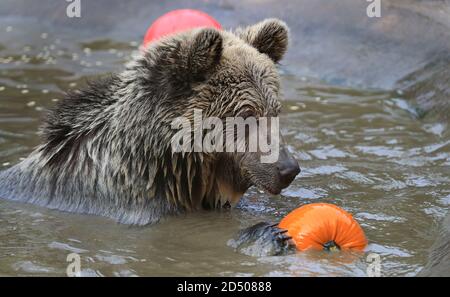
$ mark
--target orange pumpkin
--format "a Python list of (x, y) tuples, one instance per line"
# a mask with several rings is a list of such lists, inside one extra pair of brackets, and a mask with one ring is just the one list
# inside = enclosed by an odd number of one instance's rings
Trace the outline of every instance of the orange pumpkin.
[(367, 244), (367, 241), (364, 232), (360, 226), (348, 212), (334, 205), (325, 203), (308, 204), (296, 209), (283, 218), (279, 224), (279, 228), (288, 229), (287, 234), (292, 237), (298, 250), (303, 251), (309, 249), (325, 250), (342, 249), (349, 249), (363, 251)]

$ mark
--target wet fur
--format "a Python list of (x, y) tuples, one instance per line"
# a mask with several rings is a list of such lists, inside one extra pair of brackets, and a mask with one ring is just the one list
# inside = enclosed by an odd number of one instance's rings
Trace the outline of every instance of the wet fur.
[[(262, 184), (277, 191), (276, 163), (267, 168), (254, 162), (255, 157), (233, 154), (172, 154), (170, 144), (174, 131), (170, 129), (170, 122), (179, 115), (191, 118), (194, 107), (202, 109), (205, 116), (214, 116), (222, 118), (251, 112), (254, 116), (277, 115), (280, 108), (278, 100), (279, 80), (275, 65), (286, 51), (288, 30), (285, 24), (277, 20), (267, 20), (254, 26), (238, 30), (234, 33), (209, 29), (194, 30), (166, 38), (149, 46), (144, 53), (129, 63), (124, 72), (89, 83), (84, 89), (71, 92), (49, 113), (42, 129), (43, 142), (25, 160), (0, 174), (0, 197), (39, 205), (65, 211), (99, 215), (113, 218), (122, 223), (143, 225), (156, 222), (166, 215), (204, 208), (214, 208), (236, 203), (251, 184)], [(267, 180), (258, 180), (258, 171), (263, 178)]]

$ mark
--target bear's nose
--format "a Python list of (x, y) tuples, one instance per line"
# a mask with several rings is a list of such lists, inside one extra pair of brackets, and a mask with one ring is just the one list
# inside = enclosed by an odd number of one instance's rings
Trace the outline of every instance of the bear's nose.
[(289, 158), (289, 159), (282, 162), (278, 165), (279, 173), (280, 173), (280, 177), (283, 188), (289, 186), (290, 184), (294, 179), (300, 172), (301, 171), (298, 163), (295, 159), (291, 158)]

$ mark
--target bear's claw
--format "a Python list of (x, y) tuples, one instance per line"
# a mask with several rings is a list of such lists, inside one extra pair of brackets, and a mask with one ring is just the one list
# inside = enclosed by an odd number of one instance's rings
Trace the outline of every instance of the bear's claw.
[(253, 254), (262, 255), (260, 254), (269, 255), (280, 255), (291, 251), (294, 245), (291, 241), (292, 237), (286, 234), (289, 230), (279, 229), (278, 224), (274, 224), (266, 222), (262, 222), (240, 231), (235, 242), (235, 247), (242, 250), (247, 247), (251, 247)]

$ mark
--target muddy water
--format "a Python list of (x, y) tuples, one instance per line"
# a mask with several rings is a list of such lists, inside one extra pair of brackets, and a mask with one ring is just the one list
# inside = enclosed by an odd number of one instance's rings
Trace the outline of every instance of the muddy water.
[[(80, 255), (83, 275), (101, 276), (168, 275), (280, 276), (287, 275), (366, 275), (368, 254), (375, 253), (381, 255), (381, 275), (415, 275), (425, 264), (428, 251), (436, 235), (437, 223), (446, 215), (450, 202), (450, 139), (445, 124), (418, 120), (413, 117), (406, 102), (396, 92), (368, 89), (353, 89), (331, 86), (309, 78), (293, 74), (282, 67), (284, 91), (284, 110), (281, 120), (284, 134), (290, 149), (300, 162), (303, 170), (291, 186), (274, 198), (253, 189), (249, 190), (239, 207), (230, 211), (197, 213), (168, 219), (155, 226), (139, 228), (119, 225), (108, 219), (63, 213), (42, 208), (0, 200), (0, 275), (64, 275), (67, 265), (66, 256), (74, 251)], [(55, 104), (65, 90), (82, 86), (86, 78), (122, 69), (123, 64), (137, 47), (138, 42), (125, 39), (94, 39), (86, 37), (80, 32), (59, 28), (57, 32), (24, 20), (2, 19), (0, 29), (0, 166), (6, 168), (13, 165), (28, 154), (39, 142), (37, 131), (45, 110)], [(308, 252), (284, 257), (251, 257), (237, 253), (226, 244), (238, 230), (263, 220), (276, 221), (296, 207), (310, 202), (327, 202), (337, 204), (353, 214), (366, 231), (370, 244), (364, 254)]]

